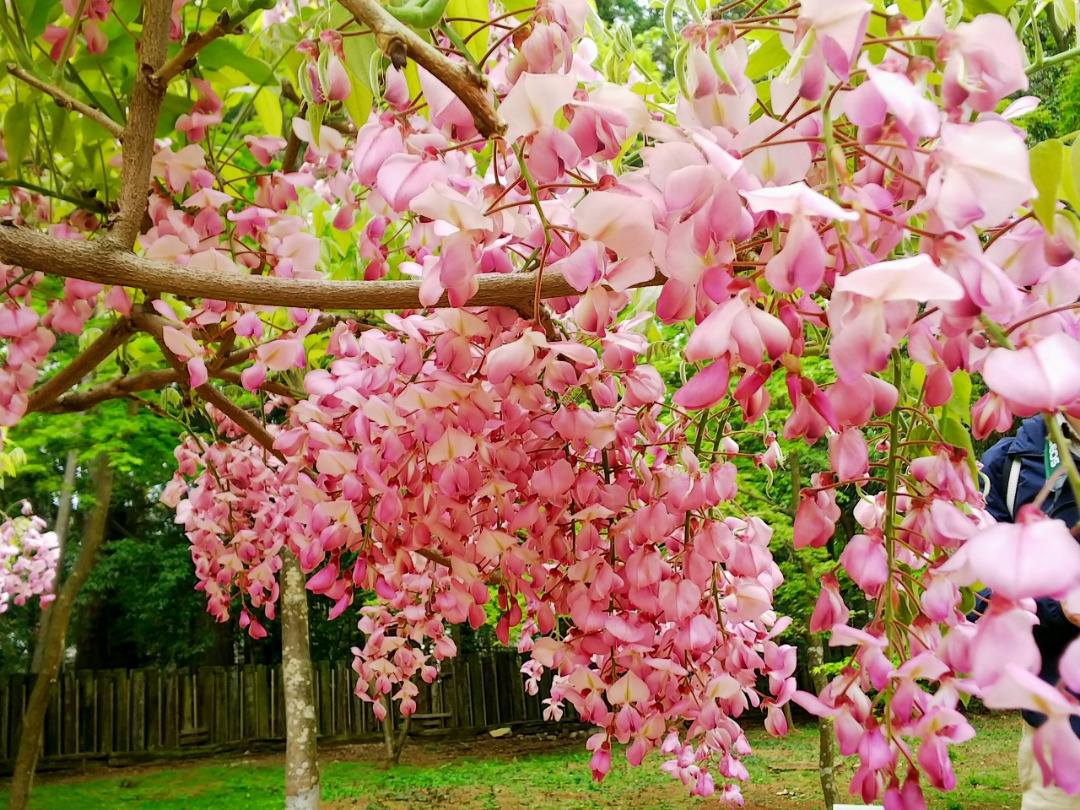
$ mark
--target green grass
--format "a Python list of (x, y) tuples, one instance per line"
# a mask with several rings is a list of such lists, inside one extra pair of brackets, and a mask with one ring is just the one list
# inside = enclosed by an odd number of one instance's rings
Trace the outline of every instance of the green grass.
[[(386, 772), (377, 761), (334, 761), (346, 757), (379, 757), (375, 746), (328, 749), (323, 752), (323, 798), (332, 810), (391, 810), (440, 804), (453, 806), (455, 810), (518, 808), (667, 808), (715, 806), (687, 798), (684, 789), (658, 770), (659, 758), (649, 759), (642, 768), (629, 768), (620, 756), (604, 785), (593, 784), (582, 740), (560, 743), (510, 739), (496, 743), (483, 738), (467, 748), (458, 743), (413, 742), (406, 748), (403, 765)], [(110, 772), (108, 778), (43, 777), (35, 788), (32, 805), (35, 810), (90, 810), (148, 806), (165, 810), (208, 810), (222, 808), (279, 809), (283, 804), (283, 770), (279, 757), (259, 757), (183, 767), (143, 768)], [(927, 790), (931, 810), (994, 810), (1018, 807), (1014, 755), (1019, 735), (1019, 721), (1012, 716), (978, 716), (974, 721), (980, 735), (972, 742), (953, 749), (959, 787), (946, 797)], [(785, 740), (774, 740), (758, 729), (750, 732), (755, 754), (748, 763), (753, 782), (746, 789), (747, 807), (808, 809), (820, 806), (816, 767), (818, 734), (814, 726), (797, 727)], [(844, 796), (853, 767), (847, 761), (838, 770)], [(6, 803), (6, 793), (0, 791), (0, 804)]]

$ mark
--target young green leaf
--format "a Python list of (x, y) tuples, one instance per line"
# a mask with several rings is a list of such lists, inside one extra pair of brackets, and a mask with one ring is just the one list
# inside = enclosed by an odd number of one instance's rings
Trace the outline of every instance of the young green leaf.
[(1054, 228), (1054, 215), (1057, 205), (1059, 188), (1062, 180), (1065, 151), (1063, 143), (1056, 138), (1039, 143), (1031, 149), (1029, 157), (1032, 178), (1039, 195), (1032, 205), (1033, 210), (1040, 222), (1052, 233)]

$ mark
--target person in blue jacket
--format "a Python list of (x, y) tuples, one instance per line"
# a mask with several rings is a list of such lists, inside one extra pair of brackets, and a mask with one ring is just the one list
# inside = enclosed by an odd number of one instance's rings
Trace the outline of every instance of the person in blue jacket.
[[(1034, 501), (1048, 480), (1054, 478), (1051, 490), (1040, 508), (1050, 517), (1063, 520), (1071, 528), (1080, 524), (1080, 509), (1067, 477), (1063, 474), (1053, 475), (1061, 463), (1057, 446), (1049, 436), (1044, 417), (1036, 416), (1023, 421), (1016, 435), (1002, 439), (984, 454), (982, 471), (988, 482), (985, 507), (998, 522), (1012, 522), (1021, 506)], [(1056, 786), (1043, 787), (1041, 770), (1035, 758), (1032, 744), (1033, 730), (1046, 721), (1046, 716), (1030, 711), (1023, 711), (1024, 726), (1018, 758), (1018, 765), (1023, 797), (1021, 810), (1080, 810), (1080, 796), (1070, 796)], [(1060, 681), (1058, 661), (1068, 644), (1080, 635), (1080, 616), (1068, 613), (1059, 601), (1051, 598), (1037, 599), (1038, 622), (1033, 632), (1042, 660), (1040, 678), (1056, 686)], [(1080, 463), (1080, 420), (1059, 418), (1065, 435), (1072, 445), (1072, 454)], [(1074, 732), (1080, 737), (1080, 717), (1074, 716), (1071, 721)]]

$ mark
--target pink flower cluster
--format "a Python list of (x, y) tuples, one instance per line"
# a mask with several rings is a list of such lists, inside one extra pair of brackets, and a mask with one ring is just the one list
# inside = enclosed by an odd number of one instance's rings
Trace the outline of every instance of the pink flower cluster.
[(0, 527), (0, 614), (6, 612), (12, 604), (19, 606), (38, 596), (41, 606), (46, 606), (55, 599), (54, 589), (60, 552), (57, 536), (54, 532), (44, 531), (46, 524), (44, 520), (32, 513), (29, 503), (23, 501), (22, 514), (12, 517), (6, 517)]
[[(585, 5), (551, 0), (540, 3), (525, 34), (498, 48), (488, 75), (510, 128), (482, 160), (462, 146), (477, 136), (472, 116), (449, 90), (421, 69), (427, 113), (416, 114), (400, 72), (387, 71), (384, 113), (361, 124), (350, 162), (340, 135), (296, 120), (293, 130), (309, 144), (300, 172), (260, 176), (256, 204), (223, 217), (199, 146), (158, 154), (158, 175), (173, 194), (192, 183), (185, 213), (160, 194), (145, 245), (156, 258), (292, 269), (316, 273), (313, 248), (284, 246), (296, 222), (286, 210), (305, 186), (335, 208), (334, 226), (347, 229), (363, 213), (358, 249), (370, 279), (395, 269), (421, 278), (421, 303), (467, 305), (485, 272), (558, 271), (581, 294), (551, 302), (557, 318), (546, 332), (526, 327), (507, 309), (390, 317), (387, 330), (334, 332), (328, 367), (311, 372), (277, 445), (289, 458), (288, 542), (340, 614), (356, 589), (374, 590), (381, 602), (363, 613), (370, 642), (356, 651), (360, 696), (378, 702), (386, 694), (411, 711), (410, 679), (452, 651), (446, 623), (482, 621), (492, 581), (503, 613), (497, 632), (521, 625), (530, 681), (552, 668), (558, 675), (548, 714), (558, 716), (567, 702), (602, 731), (590, 742), (598, 778), (609, 769), (612, 741), (625, 742), (632, 762), (658, 746), (675, 756), (666, 768), (700, 794), (743, 777), (744, 740), (734, 719), (750, 706), (765, 706), (769, 728), (780, 733), (795, 661), (774, 639), (784, 626), (769, 608), (779, 575), (768, 553), (768, 526), (716, 511), (736, 495), (729, 440), (718, 437), (712, 464), (686, 447), (684, 418), (664, 421), (664, 385), (639, 358), (645, 343), (617, 319), (634, 286), (663, 276), (656, 314), (668, 324), (694, 318), (685, 359), (705, 365), (672, 398), (679, 411), (707, 409), (733, 398), (751, 424), (770, 407), (767, 380), (783, 374), (793, 411), (782, 435), (829, 443), (830, 466), (802, 492), (795, 529), (796, 545), (825, 545), (839, 518), (835, 487), (869, 484), (892, 464), (900, 491), (859, 507), (863, 532), (848, 542), (839, 564), (881, 608), (866, 628), (852, 627), (834, 575), (827, 575), (812, 625), (857, 648), (853, 666), (809, 706), (836, 717), (845, 753), (861, 755), (855, 794), (918, 807), (920, 772), (937, 788), (950, 785), (947, 747), (970, 733), (956, 706), (961, 692), (995, 695), (1002, 706), (1045, 700), (1034, 677), (999, 682), (961, 651), (963, 638), (1030, 645), (1030, 622), (966, 624), (957, 607), (970, 570), (945, 563), (958, 546), (977, 556), (986, 520), (968, 461), (944, 445), (919, 458), (891, 447), (881, 419), (897, 420), (901, 391), (882, 377), (901, 345), (926, 369), (925, 406), (948, 403), (955, 372), (983, 372), (991, 393), (974, 407), (977, 435), (1005, 427), (1012, 416), (1077, 406), (1080, 375), (1055, 371), (1080, 364), (1080, 323), (1048, 301), (1076, 299), (1080, 267), (1072, 242), (1015, 213), (1033, 196), (1022, 133), (994, 110), (999, 99), (1026, 86), (1020, 47), (1003, 19), (985, 14), (950, 31), (937, 3), (920, 22), (891, 19), (892, 47), (873, 62), (864, 45), (872, 8), (865, 0), (809, 0), (787, 15), (792, 64), (770, 83), (771, 111), (761, 115), (739, 22), (701, 21), (684, 29), (686, 78), (672, 117), (655, 115), (640, 95), (602, 78), (581, 44)], [(203, 308), (180, 316), (170, 343), (202, 380), (195, 323), (224, 322), (255, 343), (265, 340), (256, 308), (227, 308), (217, 320)], [(299, 329), (255, 346), (246, 387), (303, 364), (304, 317), (294, 312)], [(312, 96), (337, 93), (330, 69), (338, 41), (332, 33), (307, 47)], [(806, 346), (827, 328), (835, 383), (822, 385), (801, 369)], [(1044, 572), (1073, 570), (1063, 544), (1061, 558), (1043, 557), (1029, 596), (1062, 591)], [(1011, 326), (1017, 350), (994, 345), (985, 321)], [(248, 148), (264, 166), (282, 143), (258, 139)], [(627, 144), (640, 140), (637, 161), (620, 163)], [(894, 619), (899, 603), (916, 612), (907, 626)], [(570, 633), (553, 635), (557, 617), (569, 617)], [(995, 610), (1027, 609), (1002, 595)]]
[[(773, 641), (786, 625), (771, 610), (772, 592), (782, 579), (769, 551), (770, 529), (758, 519), (722, 518), (714, 511), (737, 494), (733, 464), (700, 465), (686, 443), (684, 420), (664, 415), (665, 386), (653, 367), (639, 363), (644, 343), (639, 334), (617, 328), (598, 341), (566, 340), (538, 332), (505, 308), (387, 318), (389, 329), (354, 333), (341, 324), (330, 339), (328, 368), (309, 372), (304, 385), (311, 397), (291, 407), (291, 426), (275, 439), (298, 477), (291, 541), (307, 571), (322, 566), (308, 587), (338, 600), (337, 613), (357, 588), (376, 592), (380, 605), (363, 610), (368, 643), (356, 651), (360, 696), (372, 699), (401, 685), (393, 697), (411, 711), (411, 674), (433, 675), (421, 646), (433, 643), (435, 659), (454, 654), (446, 623), (482, 624), (494, 582), (502, 614), (495, 632), (506, 642), (512, 627), (522, 627), (521, 650), (532, 653), (531, 678), (550, 668), (557, 673), (550, 712), (569, 701), (583, 718), (603, 729), (592, 745), (597, 779), (607, 773), (614, 741), (629, 744), (627, 756), (635, 764), (690, 719), (685, 737), (701, 767), (715, 759), (722, 779), (744, 779), (745, 738), (733, 720), (752, 706), (767, 708), (772, 730), (783, 730), (782, 705), (793, 693), (794, 650)], [(558, 616), (571, 616), (573, 630), (559, 632)], [(708, 795), (713, 783), (703, 777), (694, 789)], [(760, 676), (768, 676), (768, 691), (759, 691)]]
[[(243, 364), (236, 380), (250, 391), (272, 392), (315, 358), (301, 399), (274, 433), (283, 464), (225, 425), (225, 441), (180, 448), (181, 476), (167, 492), (191, 538), (200, 580), (219, 619), (239, 594), (249, 632), (261, 634), (254, 610), (273, 612), (278, 551), (288, 545), (340, 615), (359, 589), (377, 594), (360, 619), (368, 641), (355, 652), (361, 698), (413, 710), (414, 677), (431, 678), (438, 660), (454, 654), (448, 624), (484, 621), (487, 600), (498, 600), (502, 640), (519, 627), (529, 681), (556, 672), (550, 717), (570, 706), (600, 730), (589, 742), (598, 779), (609, 770), (613, 742), (625, 743), (632, 763), (656, 747), (671, 755), (665, 769), (693, 790), (738, 802), (746, 743), (736, 720), (750, 708), (765, 708), (767, 728), (783, 733), (782, 707), (794, 694), (794, 651), (776, 641), (787, 625), (770, 607), (781, 576), (769, 553), (770, 527), (735, 507), (737, 443), (710, 409), (730, 402), (753, 425), (770, 407), (770, 381), (781, 376), (792, 411), (782, 438), (828, 442), (829, 471), (815, 471), (798, 497), (795, 545), (825, 546), (841, 516), (835, 489), (853, 485), (864, 497), (838, 565), (878, 607), (864, 627), (854, 627), (835, 572), (826, 575), (811, 625), (854, 652), (851, 665), (819, 696), (799, 695), (802, 704), (835, 718), (843, 752), (861, 757), (853, 793), (892, 807), (922, 808), (922, 781), (946, 790), (954, 783), (947, 748), (971, 735), (957, 702), (967, 692), (995, 706), (1038, 707), (1051, 718), (1039, 733), (1058, 752), (1043, 764), (1045, 776), (1077, 792), (1080, 756), (1066, 731), (1077, 702), (1036, 678), (1032, 597), (1080, 598), (1080, 550), (1060, 524), (1026, 511), (1015, 526), (990, 525), (971, 461), (948, 442), (955, 379), (980, 373), (989, 390), (970, 415), (977, 437), (1009, 428), (1014, 416), (1080, 410), (1080, 245), (1064, 213), (1052, 231), (1025, 210), (1034, 194), (1024, 137), (1000, 102), (1027, 86), (1022, 48), (1004, 17), (980, 15), (951, 29), (937, 1), (918, 22), (877, 11), (867, 0), (809, 0), (762, 21), (694, 20), (683, 30), (675, 60), (679, 91), (671, 104), (631, 69), (625, 83), (610, 82), (593, 63), (585, 0), (542, 0), (520, 29), (500, 41), (483, 67), (507, 133), (485, 141), (461, 99), (421, 68), (422, 111), (401, 71), (387, 69), (382, 110), (358, 125), (354, 144), (334, 129), (295, 119), (291, 131), (307, 145), (298, 167), (271, 168), (285, 139), (248, 136), (248, 153), (262, 168), (245, 199), (213, 173), (203, 142), (224, 111), (211, 85), (194, 80), (198, 99), (178, 125), (188, 144), (163, 144), (154, 158), (149, 230), (139, 240), (147, 257), (215, 271), (320, 279), (327, 254), (309, 217), (354, 234), (362, 277), (417, 276), (423, 306), (468, 307), (486, 274), (559, 273), (576, 294), (537, 306), (473, 308), (387, 316), (385, 329), (339, 325), (325, 345), (315, 338), (318, 314), (207, 300), (154, 299), (165, 346), (185, 364), (194, 387)], [(57, 332), (78, 332), (98, 307), (128, 315), (128, 293), (75, 281), (39, 315), (29, 297), (42, 278), (4, 266), (2, 423), (17, 421)], [(624, 317), (637, 285), (663, 283), (654, 311), (664, 323), (695, 322), (683, 349), (696, 371), (669, 401), (635, 317)], [(325, 31), (302, 46), (301, 89), (315, 105), (343, 100), (351, 90), (339, 32)], [(748, 35), (777, 37), (790, 57), (766, 82), (753, 75)], [(979, 581), (995, 588), (988, 614), (975, 626), (963, 619), (961, 590)], [(91, 2), (81, 26), (91, 51), (107, 3)], [(1066, 685), (1080, 684), (1080, 648), (1069, 650), (1061, 668)], [(902, 351), (923, 369), (920, 390), (897, 374)], [(803, 370), (807, 356), (827, 355), (835, 380)], [(56, 232), (75, 237), (91, 227), (73, 218)], [(778, 465), (777, 443), (754, 461)], [(24, 204), (16, 220), (48, 220)]]
[(277, 574), (281, 567), (280, 552), (286, 541), (289, 524), (286, 514), (289, 491), (281, 484), (280, 463), (220, 414), (216, 415), (224, 440), (208, 445), (189, 437), (176, 451), (179, 469), (161, 497), (163, 502), (177, 509), (176, 523), (183, 524), (189, 540), (197, 579), (196, 589), (206, 592), (209, 612), (222, 622), (227, 621), (233, 600), (241, 601), (240, 623), (254, 639), (267, 635), (257, 613), (262, 612), (273, 620), (279, 592)]

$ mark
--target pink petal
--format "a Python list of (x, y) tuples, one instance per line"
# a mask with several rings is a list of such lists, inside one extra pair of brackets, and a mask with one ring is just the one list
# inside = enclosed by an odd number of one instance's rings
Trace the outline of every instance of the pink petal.
[(166, 325), (163, 329), (163, 338), (166, 345), (180, 360), (184, 361), (203, 354), (202, 346), (198, 343), (189, 331), (183, 331)]
[(195, 389), (207, 383), (208, 378), (208, 373), (203, 356), (199, 356), (190, 358), (187, 364), (190, 385)]
[(827, 219), (855, 222), (859, 219), (858, 213), (843, 208), (827, 197), (813, 190), (803, 181), (784, 186), (769, 187), (740, 193), (746, 200), (750, 210), (756, 213), (767, 211), (791, 215), (823, 217)]
[(882, 262), (857, 269), (837, 279), (833, 292), (853, 293), (879, 301), (903, 300), (918, 301), (938, 300), (949, 301), (964, 298), (964, 291), (960, 283), (940, 270), (929, 256), (920, 254), (915, 256)]
[(674, 395), (673, 401), (676, 405), (692, 410), (697, 410), (712, 407), (727, 397), (729, 386), (729, 371), (728, 362), (724, 359), (718, 359), (693, 377)]
[(1042, 411), (1050, 411), (1074, 405), (1080, 397), (1080, 342), (1065, 334), (1058, 333), (1044, 339), (1034, 345), (1014, 350), (999, 348), (989, 352), (982, 370), (984, 380), (989, 388), (1004, 399), (1022, 416)]
[(977, 581), (994, 591), (1014, 601), (1045, 596), (1062, 596), (1080, 583), (1080, 548), (1063, 521), (1045, 519), (1035, 511), (1022, 510), (1020, 524), (997, 524), (984, 529), (973, 536), (939, 570), (945, 573), (955, 573), (954, 580), (961, 585), (969, 585)]
[(840, 562), (856, 584), (868, 594), (875, 595), (888, 578), (888, 557), (883, 543), (875, 541), (867, 535), (860, 534), (851, 539), (840, 556)]
[(867, 475), (869, 468), (869, 455), (867, 443), (861, 432), (856, 428), (848, 428), (838, 434), (834, 434), (829, 437), (829, 446), (830, 466), (837, 475), (837, 480), (843, 482), (859, 480)]
[(650, 202), (640, 197), (634, 197), (610, 191), (597, 191), (586, 196), (573, 211), (580, 232), (588, 238), (598, 240), (624, 258), (645, 256), (652, 250), (655, 233), (655, 225)]
[(538, 74), (526, 73), (521, 76), (499, 106), (499, 113), (509, 124), (504, 138), (511, 143), (522, 137), (532, 134), (544, 126), (553, 124), (557, 113), (565, 105), (572, 101), (577, 82), (574, 76), (567, 74)]

